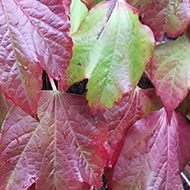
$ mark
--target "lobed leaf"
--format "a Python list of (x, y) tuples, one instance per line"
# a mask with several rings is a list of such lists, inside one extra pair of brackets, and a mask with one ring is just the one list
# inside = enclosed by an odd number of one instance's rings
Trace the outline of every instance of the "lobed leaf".
[(114, 106), (111, 110), (107, 110), (104, 114), (105, 117), (109, 124), (110, 130), (109, 128), (109, 133), (108, 146), (109, 144), (108, 158), (107, 167), (111, 167), (115, 164), (114, 163), (117, 158), (120, 151), (120, 149), (123, 143), (127, 132), (134, 123), (139, 120), (146, 116), (150, 113), (161, 108), (161, 104), (160, 100), (156, 95), (154, 89), (147, 89), (147, 90), (137, 87), (130, 101), (128, 96), (123, 97), (123, 98), (119, 104)]
[(157, 46), (155, 51), (153, 57), (151, 64), (151, 80), (155, 87), (157, 93), (160, 97), (167, 111), (169, 117), (173, 111), (186, 96), (188, 92), (189, 85), (189, 81), (190, 73), (189, 75), (190, 67), (190, 63), (189, 59), (190, 51), (190, 43), (188, 33), (182, 36), (172, 43), (162, 44)]
[(189, 24), (190, 18), (190, 4), (189, 0), (174, 0), (176, 1), (170, 0), (127, 0), (127, 2), (134, 6), (138, 9), (140, 14), (142, 18), (142, 22), (150, 27), (154, 33), (156, 40), (162, 40), (163, 38), (164, 32), (166, 32), (169, 37), (175, 38), (179, 36), (181, 34), (185, 32)]
[(136, 11), (123, 0), (119, 0), (117, 1), (105, 1), (98, 4), (93, 8), (91, 10), (86, 18), (82, 23), (79, 30), (74, 34), (72, 36), (74, 44), (73, 51), (73, 57), (67, 70), (67, 83), (69, 86), (76, 82), (78, 82), (85, 78), (89, 79), (88, 85), (87, 100), (89, 101), (89, 105), (95, 109), (103, 110), (107, 108), (112, 108), (114, 104), (120, 100), (125, 94), (130, 94), (131, 90), (135, 88), (142, 74), (146, 64), (149, 60), (153, 49), (154, 38), (150, 29), (140, 23)]
[[(0, 3), (0, 68), (0, 90), (17, 105), (18, 105), (25, 111), (33, 116), (36, 116), (37, 108), (37, 104), (39, 97), (39, 92), (42, 86), (41, 76), (42, 74), (42, 66), (50, 76), (56, 79), (63, 78), (65, 77), (65, 70), (70, 60), (72, 52), (72, 40), (68, 35), (70, 27), (68, 17), (68, 13), (70, 1), (65, 1), (55, 0), (52, 1), (44, 0), (39, 1), (35, 0), (1, 0)], [(68, 10), (66, 10), (66, 5)]]
[(183, 169), (189, 160), (190, 152), (189, 146), (190, 142), (189, 136), (190, 134), (190, 129), (188, 125), (183, 117), (174, 112), (170, 121), (168, 120), (167, 115), (164, 108), (159, 110), (136, 122), (126, 135), (124, 144), (121, 150), (120, 155), (114, 167), (112, 176), (112, 180), (110, 184), (112, 190), (122, 190), (127, 189), (140, 190), (146, 190), (148, 189), (153, 190), (157, 189), (162, 190), (173, 189), (184, 190), (181, 181), (180, 174)]
[(103, 120), (93, 119), (89, 113), (89, 109), (86, 101), (84, 97), (80, 97), (75, 95), (63, 94), (57, 91), (53, 92), (46, 91), (48, 92), (42, 92), (38, 110), (38, 114), (39, 122), (24, 112), (18, 107), (13, 107), (6, 119), (3, 126), (0, 142), (1, 146), (0, 153), (0, 189), (9, 190), (18, 190), (29, 187), (34, 183), (36, 183), (36, 190), (50, 190), (54, 189), (61, 190), (77, 190), (86, 189), (88, 185), (95, 185), (100, 188), (101, 184), (101, 176), (103, 172), (106, 160), (107, 151), (106, 150), (105, 144), (107, 140), (107, 131), (105, 122)]

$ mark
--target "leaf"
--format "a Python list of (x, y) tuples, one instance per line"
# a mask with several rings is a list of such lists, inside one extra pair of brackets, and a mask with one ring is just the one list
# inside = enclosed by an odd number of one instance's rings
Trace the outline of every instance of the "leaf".
[(71, 29), (70, 32), (71, 34), (76, 32), (79, 28), (82, 21), (84, 20), (88, 13), (88, 10), (84, 4), (79, 0), (72, 0), (71, 6), (70, 9), (71, 9), (70, 18)]
[(162, 44), (157, 46), (155, 51), (153, 57), (151, 64), (151, 80), (154, 85), (156, 89), (156, 92), (160, 97), (167, 111), (169, 117), (172, 112), (186, 96), (188, 92), (188, 88), (190, 87), (189, 82), (190, 73), (189, 75), (190, 67), (190, 44), (189, 37), (185, 34), (172, 43)]
[(147, 25), (151, 28), (155, 35), (156, 40), (162, 40), (164, 33), (165, 31), (169, 37), (175, 38), (179, 36), (181, 34), (185, 32), (189, 24), (190, 18), (190, 4), (189, 0), (178, 0), (180, 1), (166, 0), (127, 0), (127, 2), (134, 6), (138, 9), (140, 14), (142, 17), (142, 22)]
[(184, 100), (180, 103), (176, 110), (183, 116), (186, 117), (189, 112), (190, 114), (190, 94), (188, 93)]
[(6, 115), (10, 108), (12, 104), (10, 101), (9, 102), (1, 92), (0, 94), (0, 130), (1, 132), (1, 127)]
[(107, 130), (105, 122), (97, 118), (94, 120), (89, 113), (89, 109), (86, 101), (84, 97), (80, 97), (75, 95), (63, 94), (57, 91), (53, 92), (46, 91), (41, 93), (41, 98), (39, 103), (38, 114), (39, 122), (24, 112), (18, 107), (13, 107), (6, 119), (4, 123), (0, 142), (1, 146), (0, 165), (0, 189), (9, 190), (18, 190), (29, 187), (34, 183), (36, 183), (36, 190), (50, 190), (54, 189), (61, 190), (77, 190), (86, 189), (86, 183), (100, 187), (101, 185), (101, 177), (105, 165), (107, 152), (106, 149), (105, 144), (107, 140)]
[(17, 105), (18, 105), (25, 111), (33, 116), (36, 116), (37, 108), (37, 104), (39, 97), (39, 92), (42, 86), (41, 76), (42, 72), (41, 65), (47, 72), (52, 77), (56, 79), (63, 78), (65, 77), (65, 70), (70, 60), (72, 52), (72, 40), (68, 35), (70, 26), (68, 18), (65, 12), (61, 14), (55, 13), (50, 9), (55, 5), (57, 9), (63, 6), (56, 4), (58, 0), (49, 1), (45, 0), (41, 2), (36, 0), (0, 0), (0, 17), (1, 15), (0, 24), (0, 90)]
[(88, 9), (90, 9), (95, 6), (96, 3), (95, 0), (81, 0), (81, 2), (83, 2), (85, 4)]
[(89, 10), (93, 8), (96, 4), (104, 0), (81, 0), (81, 2), (83, 2)]
[(183, 117), (174, 112), (170, 122), (168, 121), (166, 112), (164, 108), (159, 110), (136, 122), (134, 126), (129, 130), (125, 138), (125, 141), (120, 154), (116, 163), (114, 167), (112, 179), (110, 186), (111, 186), (112, 190), (122, 190), (127, 189), (140, 190), (146, 190), (148, 189), (153, 190), (157, 189), (162, 190), (172, 189), (183, 190), (183, 187), (181, 181), (180, 174), (183, 169), (187, 163), (189, 159), (190, 155), (190, 151), (189, 147), (190, 141), (189, 134), (190, 136), (190, 128)]
[(82, 23), (79, 30), (74, 34), (72, 36), (74, 42), (73, 53), (73, 57), (67, 70), (67, 83), (69, 86), (76, 82), (78, 82), (85, 78), (89, 79), (88, 85), (87, 100), (89, 101), (89, 105), (94, 108), (94, 111), (99, 110), (103, 110), (107, 108), (112, 108), (114, 104), (120, 100), (124, 95), (129, 94), (133, 88), (135, 88), (142, 74), (146, 64), (149, 60), (153, 49), (154, 38), (150, 29), (140, 23), (137, 15), (134, 9), (123, 0), (119, 0), (117, 1), (105, 1), (100, 3), (89, 12), (89, 14)]
[(159, 99), (156, 95), (154, 89), (141, 89), (137, 87), (135, 90), (133, 97), (129, 100), (128, 96), (123, 97), (123, 98), (119, 104), (114, 106), (111, 110), (107, 110), (104, 114), (105, 117), (109, 124), (110, 129), (109, 134), (109, 138), (108, 142), (109, 146), (108, 157), (107, 167), (112, 167), (120, 151), (120, 149), (124, 141), (125, 137), (126, 134), (130, 127), (137, 121), (148, 115), (150, 113), (161, 108), (161, 103)]

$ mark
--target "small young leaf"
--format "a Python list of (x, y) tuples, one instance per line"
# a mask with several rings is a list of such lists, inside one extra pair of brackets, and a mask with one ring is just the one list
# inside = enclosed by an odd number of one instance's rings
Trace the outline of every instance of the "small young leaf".
[(105, 166), (107, 152), (105, 146), (107, 139), (107, 130), (105, 122), (103, 120), (93, 119), (89, 113), (89, 109), (85, 98), (74, 95), (67, 94), (63, 94), (57, 91), (53, 92), (46, 91), (41, 93), (41, 98), (39, 103), (38, 114), (39, 122), (24, 112), (18, 107), (13, 107), (6, 119), (3, 126), (0, 142), (1, 146), (0, 153), (0, 189), (13, 190), (19, 190), (30, 187), (34, 183), (36, 183), (36, 190), (50, 190), (54, 189), (63, 190), (80, 190), (87, 186), (86, 183), (90, 185), (96, 185), (97, 187), (101, 187), (102, 174)]
[(135, 91), (131, 100), (129, 102), (129, 97), (127, 96), (123, 97), (123, 98), (119, 104), (114, 106), (111, 110), (107, 110), (104, 114), (105, 117), (109, 124), (110, 129), (109, 132), (109, 138), (108, 142), (109, 146), (108, 157), (108, 162), (107, 164), (109, 167), (113, 165), (120, 151), (120, 148), (124, 142), (125, 136), (130, 127), (137, 121), (141, 119), (146, 116), (153, 111), (160, 109), (162, 106), (160, 100), (156, 95), (154, 89), (141, 89), (137, 87)]
[(140, 190), (138, 189), (145, 190), (149, 189), (152, 190), (166, 190), (170, 189), (183, 190), (183, 187), (181, 181), (180, 174), (183, 169), (187, 163), (189, 159), (190, 155), (190, 147), (189, 149), (190, 141), (190, 128), (183, 117), (174, 112), (170, 122), (168, 120), (167, 115), (164, 108), (159, 110), (136, 122), (134, 126), (129, 130), (126, 136), (125, 141), (120, 154), (116, 163), (113, 170), (111, 183), (110, 184), (112, 190), (122, 190), (127, 189)]
[(188, 88), (190, 87), (189, 83), (190, 73), (189, 74), (190, 68), (190, 40), (187, 33), (182, 36), (172, 43), (161, 44), (156, 47), (151, 64), (151, 80), (155, 87), (157, 93), (160, 97), (167, 111), (169, 117), (172, 112), (186, 96), (188, 92)]
[(38, 0), (0, 0), (0, 13), (1, 17), (0, 22), (0, 90), (17, 105), (19, 105), (23, 110), (36, 117), (37, 108), (37, 104), (39, 97), (39, 92), (42, 86), (41, 76), (42, 74), (42, 67), (52, 77), (57, 79), (65, 77), (65, 70), (71, 58), (72, 42), (71, 38), (68, 35), (70, 26), (67, 13), (70, 8), (65, 9), (67, 3), (69, 7), (70, 0), (65, 1), (59, 5), (58, 0), (49, 1), (47, 0), (36, 1)]
[(184, 33), (187, 28), (189, 24), (190, 18), (190, 4), (189, 0), (182, 0), (184, 1), (179, 0), (175, 1), (171, 0), (127, 0), (127, 2), (139, 9), (139, 12), (142, 18), (142, 22), (150, 27), (153, 31), (155, 35), (156, 40), (162, 40), (165, 31), (169, 37), (177, 38), (180, 34)]
[(131, 90), (135, 88), (142, 74), (146, 64), (149, 60), (153, 50), (154, 39), (150, 29), (140, 23), (135, 10), (123, 0), (119, 0), (117, 1), (105, 1), (98, 4), (91, 10), (86, 18), (82, 23), (79, 30), (74, 34), (72, 35), (74, 43), (73, 52), (73, 57), (67, 70), (67, 84), (71, 85), (76, 82), (78, 82), (85, 78), (89, 78), (87, 97), (90, 106), (94, 108), (94, 110), (103, 110), (107, 108), (112, 108), (114, 104), (120, 100), (124, 94), (130, 94)]

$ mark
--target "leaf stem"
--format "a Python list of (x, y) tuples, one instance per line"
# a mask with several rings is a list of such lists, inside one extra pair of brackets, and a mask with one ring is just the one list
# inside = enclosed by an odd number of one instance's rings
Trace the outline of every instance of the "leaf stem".
[(53, 79), (49, 74), (48, 76), (51, 86), (53, 90), (53, 91), (57, 91), (57, 88)]
[(183, 172), (181, 172), (181, 175), (188, 185), (190, 188), (190, 182)]

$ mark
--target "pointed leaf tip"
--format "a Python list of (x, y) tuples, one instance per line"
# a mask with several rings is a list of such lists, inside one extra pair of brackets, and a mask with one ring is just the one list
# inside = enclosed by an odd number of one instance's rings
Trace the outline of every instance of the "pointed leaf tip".
[(109, 124), (109, 135), (108, 144), (110, 149), (108, 152), (108, 157), (107, 166), (113, 166), (116, 159), (120, 151), (120, 148), (124, 142), (125, 136), (127, 132), (132, 126), (135, 122), (141, 119), (146, 116), (152, 112), (161, 108), (162, 106), (160, 99), (156, 96), (155, 91), (154, 89), (142, 89), (138, 87), (137, 87), (132, 97), (127, 96), (123, 97), (123, 98), (119, 104), (114, 106), (112, 109), (108, 110), (104, 113), (104, 115), (106, 119)]

